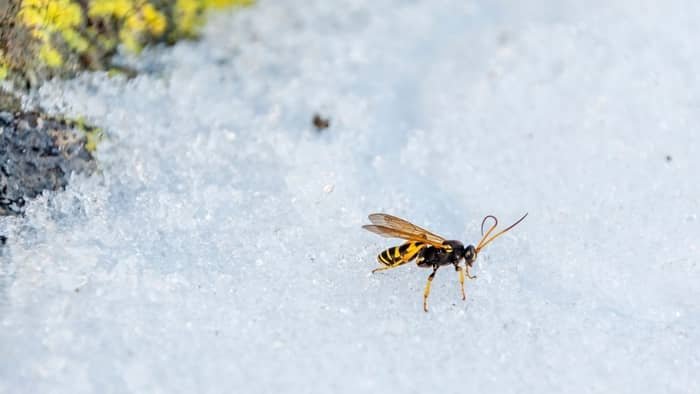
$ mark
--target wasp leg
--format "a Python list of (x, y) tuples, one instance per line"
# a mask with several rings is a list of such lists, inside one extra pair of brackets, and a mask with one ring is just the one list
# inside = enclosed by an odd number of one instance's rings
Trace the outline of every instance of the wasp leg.
[(383, 271), (391, 269), (396, 268), (403, 265), (407, 263), (409, 261), (403, 261), (390, 265), (380, 267), (373, 270), (370, 272), (373, 274), (377, 272)]
[(455, 268), (458, 273), (462, 297), (463, 300), (466, 300), (466, 296), (464, 288), (464, 271), (462, 267), (458, 265), (455, 265)]
[(434, 266), (433, 268), (433, 272), (429, 275), (424, 292), (424, 298), (423, 303), (424, 311), (428, 313), (427, 300), (430, 293), (430, 292), (432, 281), (434, 278), (438, 268), (438, 266)]
[(476, 279), (477, 277), (476, 275), (472, 276), (469, 269), (470, 269), (470, 266), (468, 264), (466, 267), (466, 276), (471, 280)]
[(372, 274), (382, 271), (387, 270), (398, 267), (396, 266), (385, 266), (383, 267), (377, 268), (371, 271)]

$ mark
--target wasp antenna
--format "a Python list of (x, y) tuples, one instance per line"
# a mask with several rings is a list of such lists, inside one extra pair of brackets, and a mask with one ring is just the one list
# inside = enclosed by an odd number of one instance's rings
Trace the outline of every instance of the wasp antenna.
[(483, 248), (495, 239), (513, 228), (521, 222), (527, 217), (528, 213), (527, 213), (514, 223), (505, 229), (497, 233), (489, 238), (490, 233), (496, 228), (498, 222), (496, 218), (491, 215), (484, 218), (484, 221), (482, 221), (482, 234), (483, 232), (483, 224), (489, 217), (493, 218), (495, 222), (483, 237), (477, 245), (476, 249), (477, 253)]
[[(498, 220), (495, 216), (491, 215), (487, 215), (482, 221), (481, 228), (482, 239), (478, 242), (476, 247), (477, 251), (479, 250), (483, 242), (488, 238), (491, 233), (496, 227), (498, 224)], [(484, 235), (484, 225), (488, 219), (493, 219), (494, 223)]]
[(492, 228), (496, 226), (497, 226), (498, 222), (497, 218), (495, 216), (491, 215), (487, 215), (482, 221), (481, 228), (481, 234), (483, 237), (484, 233), (484, 225), (488, 219), (493, 219), (495, 223), (494, 224), (492, 227)]

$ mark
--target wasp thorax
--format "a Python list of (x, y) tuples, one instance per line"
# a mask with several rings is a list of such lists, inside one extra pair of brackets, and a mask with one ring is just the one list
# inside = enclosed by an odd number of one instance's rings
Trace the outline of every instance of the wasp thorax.
[(477, 254), (475, 247), (472, 245), (468, 245), (464, 250), (464, 255), (463, 255), (466, 262), (466, 263), (470, 265), (476, 260)]
[(459, 259), (463, 254), (464, 248), (463, 244), (459, 241), (453, 240), (443, 241), (443, 248), (446, 253), (453, 254), (453, 257)]

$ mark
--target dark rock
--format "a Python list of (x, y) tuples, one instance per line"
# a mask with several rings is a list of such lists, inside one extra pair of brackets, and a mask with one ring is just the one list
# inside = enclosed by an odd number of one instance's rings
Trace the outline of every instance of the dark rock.
[(91, 153), (86, 149), (87, 135), (78, 123), (50, 117), (40, 112), (31, 111), (29, 112), (0, 112), (0, 215), (21, 214), (27, 199), (36, 197), (45, 190), (59, 190), (66, 186), (69, 175), (73, 172), (83, 172), (90, 173), (95, 170), (95, 162)]

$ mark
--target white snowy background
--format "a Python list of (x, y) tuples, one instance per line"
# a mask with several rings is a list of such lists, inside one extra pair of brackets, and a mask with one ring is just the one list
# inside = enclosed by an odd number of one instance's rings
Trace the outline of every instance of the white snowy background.
[[(148, 50), (133, 64), (143, 72), (132, 81), (89, 73), (71, 81), (46, 83), (32, 100), (54, 111), (85, 117), (110, 133), (99, 152), (101, 173), (89, 178), (76, 176), (65, 192), (47, 194), (31, 203), (25, 218), (2, 218), (0, 230), (10, 238), (0, 257), (0, 393), (428, 393), (553, 392), (582, 393), (700, 393), (700, 133), (700, 3), (693, 1), (402, 1), (398, 0), (262, 1), (254, 7), (213, 18), (201, 41)], [(483, 216), (494, 213), (505, 226), (529, 211), (528, 219), (481, 252), (463, 303), (453, 268), (438, 271), (427, 314), (422, 311), (422, 290), (429, 271), (410, 265), (370, 277), (378, 251), (397, 243), (362, 230), (368, 213), (380, 211), (404, 217), (447, 237), (475, 243)], [(309, 122), (315, 111), (331, 119), (331, 127), (318, 133)]]

